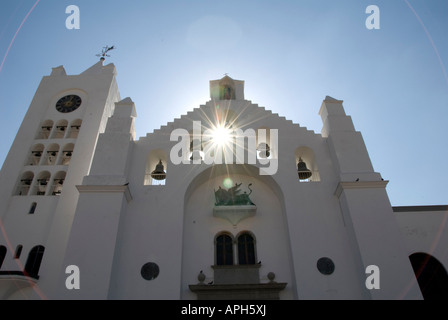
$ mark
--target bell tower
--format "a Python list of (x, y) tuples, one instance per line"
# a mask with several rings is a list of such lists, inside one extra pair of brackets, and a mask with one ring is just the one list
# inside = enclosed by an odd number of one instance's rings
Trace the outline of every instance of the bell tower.
[[(0, 279), (0, 298), (14, 298), (15, 294), (31, 298), (51, 298), (57, 277), (50, 276), (60, 272), (78, 200), (79, 194), (76, 188), (91, 169), (94, 151), (100, 134), (105, 130), (107, 120), (113, 113), (116, 102), (121, 100), (116, 81), (116, 70), (113, 64), (104, 65), (104, 59), (102, 59), (79, 75), (67, 75), (64, 66), (53, 68), (51, 74), (43, 77), (20, 127), (0, 173), (0, 218), (4, 232), (0, 233), (0, 245), (6, 247), (7, 252), (0, 269), (0, 273), (7, 277)], [(15, 286), (18, 280), (24, 286)], [(17, 248), (21, 248), (19, 255)]]

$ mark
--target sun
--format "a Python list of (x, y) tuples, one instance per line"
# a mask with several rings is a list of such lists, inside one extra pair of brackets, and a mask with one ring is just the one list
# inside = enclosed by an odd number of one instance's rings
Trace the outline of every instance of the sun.
[(232, 143), (232, 131), (229, 127), (222, 123), (217, 125), (212, 128), (211, 135), (211, 141), (215, 146), (220, 147), (225, 147)]

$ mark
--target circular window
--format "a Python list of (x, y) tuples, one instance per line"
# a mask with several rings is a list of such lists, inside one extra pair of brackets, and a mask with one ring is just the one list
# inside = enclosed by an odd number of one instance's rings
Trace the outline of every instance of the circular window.
[(141, 275), (144, 279), (149, 281), (157, 278), (159, 274), (159, 266), (155, 263), (150, 262), (145, 264), (144, 264), (141, 269)]
[(321, 273), (325, 275), (329, 275), (333, 273), (335, 269), (335, 266), (333, 262), (330, 258), (324, 257), (322, 258), (320, 258), (317, 262), (317, 268), (319, 271)]

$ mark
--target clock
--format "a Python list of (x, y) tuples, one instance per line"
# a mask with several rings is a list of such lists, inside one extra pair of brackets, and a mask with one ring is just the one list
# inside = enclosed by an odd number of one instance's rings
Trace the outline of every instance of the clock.
[(58, 100), (56, 104), (56, 109), (60, 112), (64, 113), (68, 113), (76, 110), (81, 105), (82, 101), (80, 97), (76, 95), (67, 95)]

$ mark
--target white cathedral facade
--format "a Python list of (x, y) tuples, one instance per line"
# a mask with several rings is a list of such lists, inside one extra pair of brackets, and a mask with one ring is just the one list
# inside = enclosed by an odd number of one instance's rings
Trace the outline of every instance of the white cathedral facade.
[(185, 299), (419, 299), (448, 298), (448, 234), (445, 228), (448, 206), (392, 207), (386, 191), (387, 182), (374, 170), (361, 134), (346, 114), (341, 101), (330, 97), (324, 98), (319, 111), (323, 124), (321, 133), (312, 132), (244, 98), (244, 82), (227, 77), (210, 82), (210, 101), (141, 138), (135, 137), (134, 124), (138, 113), (131, 98), (122, 99), (117, 86), (115, 66), (102, 60), (79, 75), (67, 75), (63, 66), (52, 69), (51, 75), (43, 77), (0, 172), (0, 299)]

